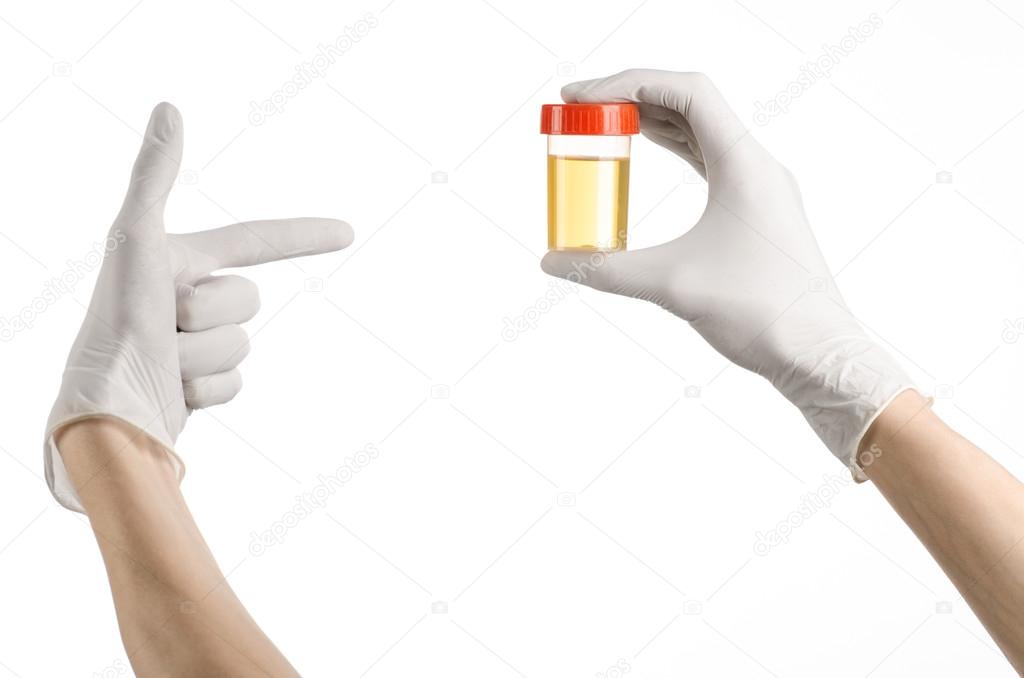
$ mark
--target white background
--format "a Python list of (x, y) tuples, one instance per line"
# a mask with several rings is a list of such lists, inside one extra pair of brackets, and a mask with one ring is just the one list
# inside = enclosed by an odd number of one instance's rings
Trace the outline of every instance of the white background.
[[(188, 467), (183, 489), (233, 588), (298, 669), (309, 676), (614, 676), (617, 664), (637, 676), (798, 676), (1013, 675), (951, 584), (871, 486), (846, 487), (764, 556), (755, 552), (756, 534), (774, 528), (842, 471), (796, 412), (763, 381), (727, 364), (680, 321), (652, 306), (584, 290), (544, 305), (552, 281), (537, 268), (545, 247), (544, 140), (538, 132), (539, 108), (567, 82), (636, 66), (708, 72), (758, 136), (800, 179), (811, 221), (848, 302), (874, 335), (899, 357), (948, 421), (1019, 475), (1024, 472), (1019, 319), (1024, 315), (1020, 152), (1024, 136), (1024, 1), (788, 3), (747, 2), (315, 2), (0, 2), (0, 318), (16, 315), (102, 238), (118, 207), (149, 111), (161, 99), (178, 105), (186, 122), (185, 173), (169, 204), (168, 227), (181, 232), (255, 218), (308, 215), (341, 217), (354, 224), (358, 242), (346, 252), (251, 270), (263, 293), (241, 395), (229, 405), (193, 415), (177, 446)], [(41, 478), (42, 427), (95, 276), (89, 275), (0, 347), (0, 676), (128, 675), (100, 559), (85, 519), (55, 506)], [(675, 157), (641, 139), (633, 148), (632, 246), (655, 244), (683, 231), (702, 211), (706, 190)], [(282, 520), (302, 494), (368, 444), (381, 454), (275, 545), (254, 556), (251, 536)], [(281, 89), (299, 66), (369, 13), (377, 25), (275, 115), (253, 125), (249, 106)], [(872, 12), (883, 25), (765, 126), (753, 125), (755, 103), (771, 99)], [(504, 320), (531, 313), (536, 326), (508, 342)]]

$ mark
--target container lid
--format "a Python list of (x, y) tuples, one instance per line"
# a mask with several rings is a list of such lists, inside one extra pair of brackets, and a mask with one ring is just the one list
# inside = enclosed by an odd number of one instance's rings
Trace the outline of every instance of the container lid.
[(639, 111), (635, 103), (567, 103), (565, 104), (547, 104), (542, 106), (541, 117), (541, 133), (552, 135), (631, 135), (639, 133)]

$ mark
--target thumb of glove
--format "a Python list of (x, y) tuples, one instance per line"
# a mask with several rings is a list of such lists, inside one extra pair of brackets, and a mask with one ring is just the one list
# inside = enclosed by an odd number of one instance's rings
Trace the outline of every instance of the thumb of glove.
[(174, 298), (163, 215), (167, 199), (176, 179), (183, 148), (183, 127), (180, 114), (172, 104), (160, 103), (154, 108), (145, 132), (141, 148), (133, 168), (127, 193), (120, 211), (111, 228), (110, 235), (117, 248), (107, 254), (97, 282), (90, 309), (100, 319), (137, 340), (147, 343), (144, 338), (156, 331), (163, 335), (174, 330)]
[(162, 223), (163, 213), (167, 198), (178, 174), (183, 148), (183, 127), (180, 112), (172, 105), (163, 101), (154, 108), (144, 134), (142, 147), (133, 167), (129, 189), (120, 215), (132, 222), (143, 222), (154, 218)]

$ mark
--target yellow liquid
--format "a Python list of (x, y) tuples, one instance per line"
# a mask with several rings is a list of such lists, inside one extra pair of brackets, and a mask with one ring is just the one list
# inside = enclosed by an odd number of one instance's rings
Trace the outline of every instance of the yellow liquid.
[(548, 155), (548, 248), (554, 250), (617, 250), (625, 248), (628, 211), (629, 158), (605, 159)]

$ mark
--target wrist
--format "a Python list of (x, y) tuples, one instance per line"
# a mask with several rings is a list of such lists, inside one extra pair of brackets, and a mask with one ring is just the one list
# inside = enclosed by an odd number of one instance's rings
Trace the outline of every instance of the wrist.
[(89, 488), (108, 484), (96, 481), (102, 477), (129, 491), (165, 485), (177, 486), (180, 481), (180, 461), (161, 444), (135, 427), (112, 417), (98, 416), (74, 421), (54, 432), (53, 439), (76, 502), (88, 503)]
[(868, 429), (858, 446), (857, 462), (869, 477), (873, 477), (886, 455), (886, 451), (891, 449), (897, 437), (925, 419), (935, 419), (936, 415), (931, 410), (932, 401), (912, 388), (899, 394), (887, 407), (882, 410)]

